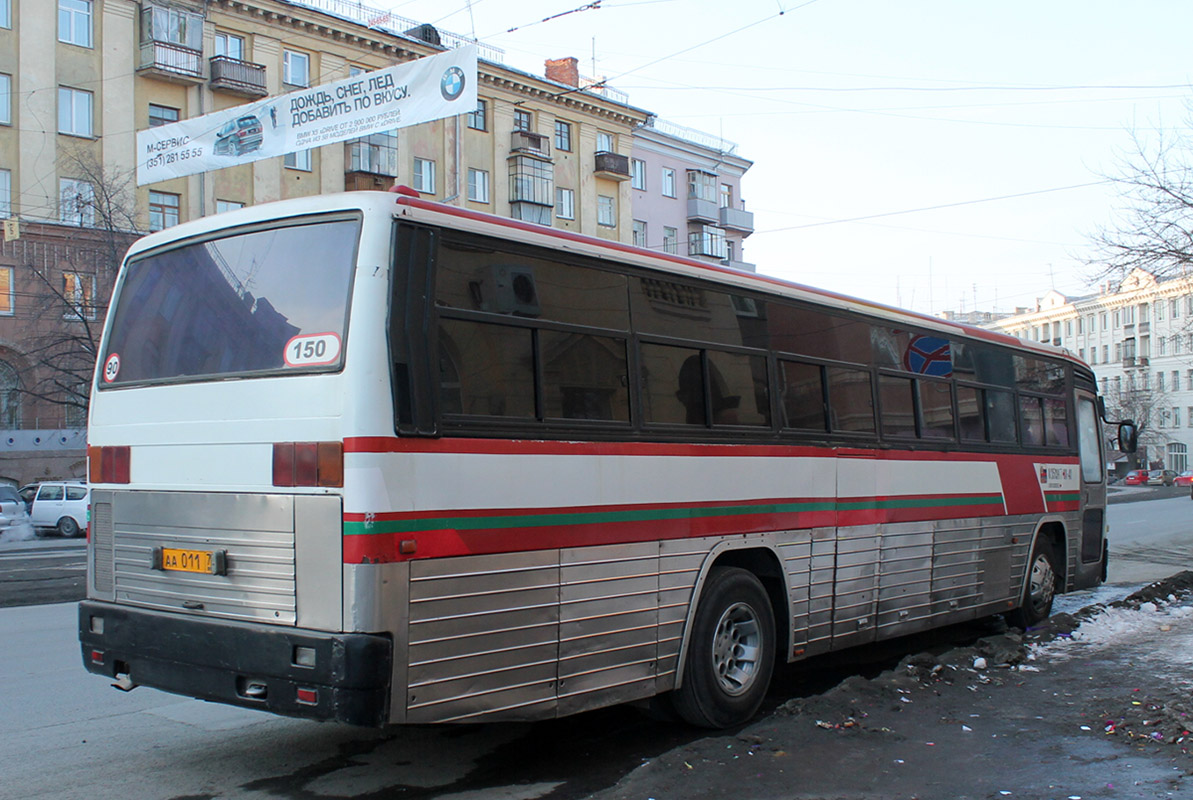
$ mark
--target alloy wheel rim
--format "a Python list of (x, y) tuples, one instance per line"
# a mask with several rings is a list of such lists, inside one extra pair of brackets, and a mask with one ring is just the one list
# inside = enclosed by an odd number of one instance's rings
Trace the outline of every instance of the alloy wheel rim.
[(1054, 594), (1055, 582), (1055, 574), (1048, 558), (1043, 554), (1039, 554), (1033, 563), (1030, 578), (1030, 600), (1034, 609), (1038, 612), (1043, 612), (1051, 602)]
[(730, 696), (738, 696), (748, 691), (755, 681), (758, 673), (761, 644), (761, 628), (756, 612), (747, 603), (736, 603), (724, 611), (716, 625), (712, 651), (714, 671), (719, 688)]

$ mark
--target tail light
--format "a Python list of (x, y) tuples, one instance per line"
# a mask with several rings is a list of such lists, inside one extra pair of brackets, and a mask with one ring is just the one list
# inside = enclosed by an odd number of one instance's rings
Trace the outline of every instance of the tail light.
[(89, 446), (88, 451), (89, 480), (93, 483), (107, 483), (126, 484), (130, 483), (131, 461), (131, 448), (127, 446)]
[(274, 486), (285, 487), (320, 486), (325, 487), (343, 487), (343, 448), (341, 442), (305, 442), (301, 443), (275, 443), (273, 448), (272, 477)]

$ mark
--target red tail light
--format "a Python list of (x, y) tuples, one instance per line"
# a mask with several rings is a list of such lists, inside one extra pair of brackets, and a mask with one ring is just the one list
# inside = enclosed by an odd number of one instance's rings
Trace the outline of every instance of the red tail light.
[(93, 483), (111, 483), (126, 484), (130, 483), (131, 463), (131, 448), (127, 446), (90, 446), (88, 452), (89, 480)]
[(273, 449), (272, 473), (273, 485), (281, 487), (306, 486), (343, 487), (343, 450), (341, 442), (302, 443), (275, 443)]

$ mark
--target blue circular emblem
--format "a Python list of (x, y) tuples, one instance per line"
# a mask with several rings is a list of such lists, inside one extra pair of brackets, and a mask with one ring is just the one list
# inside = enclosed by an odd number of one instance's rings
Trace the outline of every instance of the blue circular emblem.
[(443, 97), (449, 101), (453, 101), (461, 95), (465, 88), (466, 82), (464, 72), (459, 67), (453, 66), (446, 70), (442, 77), (440, 86)]

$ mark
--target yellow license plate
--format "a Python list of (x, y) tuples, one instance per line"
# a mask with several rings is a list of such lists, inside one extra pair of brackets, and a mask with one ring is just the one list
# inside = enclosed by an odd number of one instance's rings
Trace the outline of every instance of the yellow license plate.
[(161, 548), (161, 569), (168, 571), (179, 571), (197, 573), (213, 574), (213, 553), (209, 551), (168, 548)]

